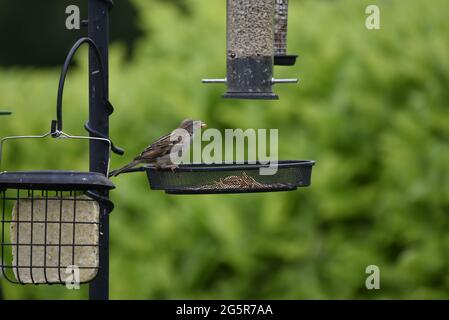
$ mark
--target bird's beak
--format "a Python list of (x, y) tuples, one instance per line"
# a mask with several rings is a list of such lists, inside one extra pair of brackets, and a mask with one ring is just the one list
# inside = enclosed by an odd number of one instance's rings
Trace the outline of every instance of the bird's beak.
[(207, 126), (207, 124), (203, 122), (201, 124), (201, 128), (206, 128)]

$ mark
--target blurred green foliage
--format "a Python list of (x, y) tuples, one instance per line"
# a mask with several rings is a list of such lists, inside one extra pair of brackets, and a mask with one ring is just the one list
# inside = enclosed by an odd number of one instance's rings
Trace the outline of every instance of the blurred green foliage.
[[(124, 47), (115, 44), (111, 49), (111, 100), (117, 109), (111, 118), (111, 137), (117, 145), (126, 147), (126, 157), (113, 157), (113, 167), (124, 164), (152, 140), (172, 129), (185, 117), (201, 118), (214, 128), (280, 128), (280, 159), (316, 159), (312, 187), (288, 193), (210, 196), (170, 196), (149, 189), (144, 174), (124, 175), (114, 180), (118, 188), (111, 193), (117, 208), (111, 213), (111, 299), (231, 298), (318, 299), (363, 298), (376, 299), (449, 298), (449, 108), (449, 2), (445, 0), (378, 0), (291, 1), (289, 51), (300, 55), (299, 63), (293, 68), (276, 68), (276, 77), (301, 77), (301, 85), (280, 85), (275, 88), (282, 99), (273, 102), (255, 101), (230, 101), (219, 98), (226, 89), (219, 85), (201, 85), (200, 78), (225, 76), (225, 1), (188, 0), (191, 16), (184, 15), (172, 6), (159, 1), (135, 0), (139, 13), (139, 24), (143, 30), (154, 30), (151, 39), (140, 39), (133, 62), (124, 62)], [(0, 135), (33, 134), (48, 131), (55, 109), (58, 70), (9, 69), (0, 69), (0, 104), (14, 111), (14, 116), (1, 119)], [(50, 141), (47, 145), (15, 143), (6, 148), (4, 165), (11, 169), (87, 169), (88, 147), (71, 142), (55, 143)], [(87, 64), (85, 50), (78, 55), (79, 66), (71, 71), (66, 87), (64, 111), (65, 132), (83, 134), (82, 125), (87, 115)], [(74, 293), (60, 287), (28, 287), (14, 286), (3, 282), (6, 297), (12, 299), (87, 298), (86, 288)], [(376, 3), (381, 7), (382, 30), (370, 31), (365, 28), (365, 7)], [(381, 269), (381, 290), (368, 291), (365, 287), (365, 268), (373, 263)]]

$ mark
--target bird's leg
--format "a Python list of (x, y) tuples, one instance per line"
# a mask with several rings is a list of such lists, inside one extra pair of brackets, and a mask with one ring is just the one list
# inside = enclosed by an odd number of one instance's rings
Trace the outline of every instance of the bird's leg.
[(167, 168), (169, 168), (173, 173), (179, 166), (176, 164), (171, 164), (173, 165), (168, 165)]

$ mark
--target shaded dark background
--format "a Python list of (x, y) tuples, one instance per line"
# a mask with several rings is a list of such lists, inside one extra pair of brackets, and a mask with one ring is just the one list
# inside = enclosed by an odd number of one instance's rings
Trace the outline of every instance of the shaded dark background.
[[(81, 13), (81, 20), (87, 19), (88, 12), (86, 0), (46, 0), (40, 1), (18, 0), (0, 0), (0, 38), (3, 46), (8, 48), (0, 51), (0, 66), (31, 66), (42, 67), (57, 66), (61, 64), (68, 50), (75, 40), (87, 33), (87, 27), (81, 26), (80, 30), (65, 30), (65, 22), (68, 15), (64, 15), (67, 5), (78, 5)], [(128, 0), (116, 0), (110, 16), (111, 25), (110, 34), (112, 43), (121, 42), (126, 45), (126, 59), (131, 59), (135, 42), (143, 33), (138, 24), (138, 13), (136, 7)], [(185, 15), (189, 14), (189, 7), (184, 0), (157, 0), (174, 6)]]

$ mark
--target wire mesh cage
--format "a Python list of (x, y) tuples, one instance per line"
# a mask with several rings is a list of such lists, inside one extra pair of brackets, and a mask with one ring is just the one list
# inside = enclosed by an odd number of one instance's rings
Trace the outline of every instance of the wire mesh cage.
[(141, 168), (130, 170), (131, 171), (146, 171), (149, 182), (151, 188), (157, 190), (165, 190), (166, 193), (173, 194), (215, 194), (238, 193), (272, 192), (277, 191), (291, 191), (295, 190), (299, 187), (305, 187), (310, 186), (311, 182), (312, 168), (316, 162), (307, 160), (301, 161), (281, 161), (276, 164), (276, 170), (262, 174), (261, 169), (268, 169), (270, 165), (258, 163), (230, 164), (190, 164), (180, 165), (176, 170), (164, 169), (158, 169), (153, 166), (145, 166)]
[(295, 64), (297, 59), (297, 55), (287, 55), (287, 44), (288, 22), (288, 8), (289, 4), (288, 0), (275, 0), (276, 5), (275, 12), (275, 20), (274, 43), (274, 65), (281, 65), (290, 66)]
[[(21, 284), (64, 284), (68, 282), (85, 283), (92, 281), (101, 267), (99, 263), (99, 246), (101, 234), (101, 216), (112, 211), (112, 203), (102, 195), (115, 186), (102, 173), (71, 171), (34, 171), (8, 172), (2, 171), (0, 175), (1, 240), (0, 265), (3, 275), (9, 282)], [(102, 139), (86, 137), (73, 137), (60, 133), (66, 138)], [(9, 137), (2, 140), (0, 151), (1, 156), (5, 139), (13, 139), (18, 137)]]
[[(88, 193), (93, 191), (94, 186), (84, 183), (91, 180), (97, 180), (95, 188), (102, 179), (101, 175), (83, 176), (82, 178), (74, 172), (29, 172), (27, 173), (8, 173), (0, 174), (0, 204), (2, 213), (1, 220), (1, 268), (4, 276), (9, 282), (24, 284), (62, 284), (73, 279), (80, 283), (86, 283), (94, 279), (100, 266), (98, 256), (99, 249), (101, 204)], [(57, 176), (59, 181), (66, 180), (56, 185), (47, 182), (44, 176)], [(16, 181), (27, 181), (9, 185), (4, 183), (12, 178)], [(102, 188), (112, 188), (104, 180)], [(77, 178), (85, 180), (76, 182)], [(34, 173), (34, 179), (29, 178)], [(82, 190), (87, 188), (92, 190)]]

